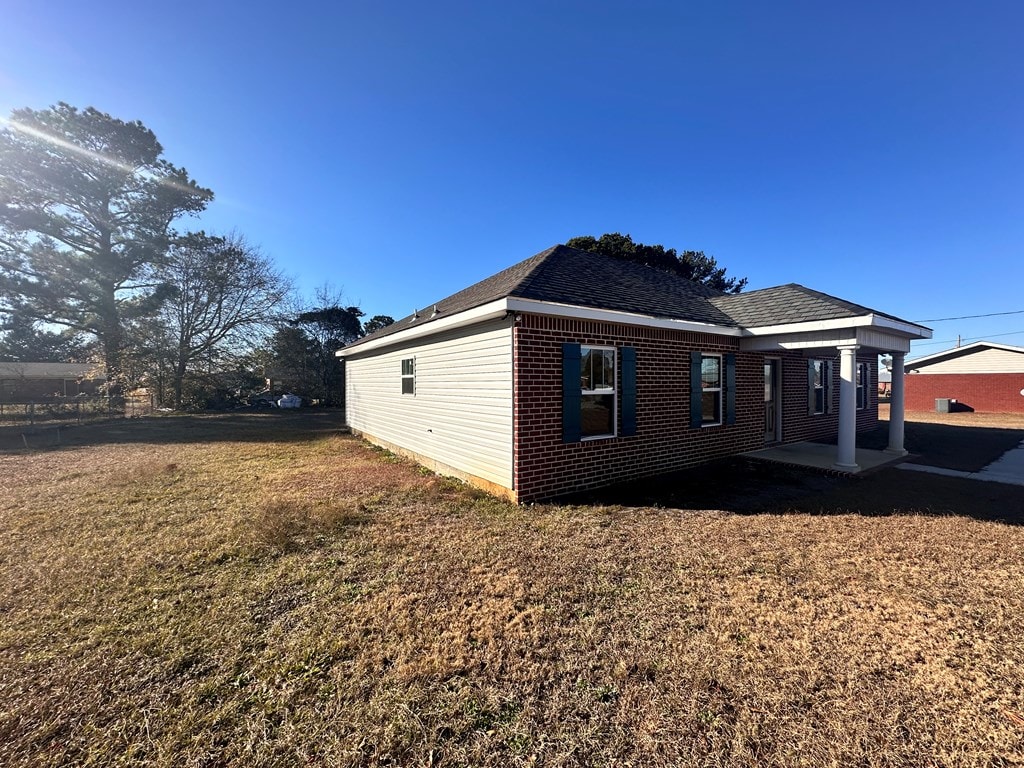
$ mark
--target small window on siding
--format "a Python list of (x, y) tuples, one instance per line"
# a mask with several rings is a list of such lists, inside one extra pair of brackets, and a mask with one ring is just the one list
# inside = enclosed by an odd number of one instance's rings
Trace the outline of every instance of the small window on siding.
[(858, 363), (857, 367), (856, 396), (857, 410), (867, 409), (868, 405), (869, 370), (867, 363)]
[(616, 410), (616, 352), (614, 348), (581, 346), (581, 354), (580, 387), (581, 391), (581, 409), (580, 432), (582, 438), (610, 437), (616, 434), (615, 414)]
[(722, 360), (721, 355), (701, 355), (701, 426), (715, 426), (722, 424), (722, 395), (723, 391)]
[(402, 394), (415, 394), (415, 358), (407, 358), (401, 360), (401, 390)]

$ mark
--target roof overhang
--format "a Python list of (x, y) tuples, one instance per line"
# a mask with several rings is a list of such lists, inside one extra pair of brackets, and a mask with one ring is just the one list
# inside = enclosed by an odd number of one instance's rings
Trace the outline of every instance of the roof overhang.
[(338, 357), (346, 357), (397, 345), (447, 331), (485, 322), (503, 317), (508, 314), (507, 299), (499, 299), (447, 317), (428, 319), (421, 323), (412, 323), (402, 330), (337, 350), (335, 354)]
[(490, 321), (518, 312), (585, 320), (712, 334), (740, 339), (740, 349), (747, 351), (768, 351), (809, 349), (853, 345), (893, 352), (909, 352), (910, 340), (931, 338), (932, 332), (928, 328), (873, 313), (856, 317), (743, 328), (606, 309), (563, 304), (512, 297), (504, 297), (447, 317), (427, 319), (418, 324), (414, 321), (401, 330), (336, 351), (337, 357), (347, 357), (407, 343), (429, 336)]
[(842, 346), (854, 346), (886, 352), (909, 352), (911, 340), (931, 338), (931, 329), (876, 314), (869, 314), (856, 317), (750, 328), (745, 330), (740, 349), (747, 351), (812, 350)]
[(418, 325), (414, 323), (402, 330), (338, 350), (335, 354), (339, 357), (347, 357), (401, 344), (428, 336), (497, 319), (511, 313), (519, 312), (574, 319), (616, 323), (720, 335), (740, 338), (743, 332), (740, 328), (686, 320), (651, 316), (614, 310), (586, 307), (510, 297), (506, 297), (456, 314), (449, 317), (431, 319)]
[(915, 366), (928, 365), (945, 360), (972, 354), (982, 349), (991, 349), (1020, 354), (1024, 354), (1024, 347), (990, 342), (984, 340), (920, 357), (905, 362), (909, 366), (912, 362)]
[(910, 339), (932, 338), (931, 329), (911, 323), (873, 313), (861, 316), (745, 328), (742, 336), (769, 336), (794, 333), (832, 331), (847, 328), (871, 327), (906, 335)]
[(742, 332), (740, 328), (696, 321), (652, 316), (615, 310), (603, 309), (516, 298), (508, 298), (509, 311), (523, 312), (576, 319), (591, 320), (704, 333), (737, 337), (741, 336)]

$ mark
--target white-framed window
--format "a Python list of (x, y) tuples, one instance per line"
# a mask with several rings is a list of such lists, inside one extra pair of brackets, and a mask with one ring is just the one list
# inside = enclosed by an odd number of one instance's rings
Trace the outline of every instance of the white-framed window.
[(401, 390), (402, 394), (415, 394), (415, 358), (406, 358), (401, 360)]
[(857, 364), (856, 393), (856, 408), (860, 410), (868, 408), (868, 396), (870, 380), (869, 375), (869, 367), (867, 363), (862, 362)]
[(722, 380), (722, 356), (715, 354), (701, 354), (701, 426), (716, 426), (722, 424)]
[(616, 433), (616, 348), (581, 345), (581, 405), (580, 434), (582, 439), (608, 437), (614, 437)]
[(829, 367), (827, 362), (823, 360), (813, 360), (811, 363), (813, 370), (811, 393), (813, 400), (811, 412), (816, 415), (826, 413), (829, 394), (829, 377), (828, 375)]

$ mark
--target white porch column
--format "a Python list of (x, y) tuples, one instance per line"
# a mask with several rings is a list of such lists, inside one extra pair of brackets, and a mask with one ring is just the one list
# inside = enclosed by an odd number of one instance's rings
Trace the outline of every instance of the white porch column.
[(840, 354), (840, 370), (839, 413), (837, 459), (833, 467), (847, 471), (856, 471), (860, 469), (856, 462), (856, 353), (859, 345), (838, 346)]
[(904, 383), (904, 372), (905, 352), (894, 352), (890, 355), (892, 359), (891, 370), (891, 384), (889, 442), (885, 452), (903, 456), (908, 453), (904, 448), (904, 420), (905, 414)]

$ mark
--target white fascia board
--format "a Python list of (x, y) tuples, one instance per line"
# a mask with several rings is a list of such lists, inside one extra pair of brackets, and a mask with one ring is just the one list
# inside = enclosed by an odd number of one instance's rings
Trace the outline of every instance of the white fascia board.
[(433, 320), (419, 325), (413, 323), (401, 331), (352, 347), (343, 348), (334, 353), (339, 357), (355, 355), (403, 343), (437, 333), (482, 322), (500, 317), (510, 312), (522, 312), (575, 319), (617, 323), (738, 337), (742, 334), (741, 329), (707, 323), (654, 317), (632, 313), (559, 304), (534, 300), (511, 298), (504, 298), (461, 312), (446, 318)]
[(863, 326), (856, 328), (846, 327), (829, 330), (794, 332), (772, 336), (747, 336), (740, 341), (740, 350), (747, 351), (807, 350), (818, 353), (823, 349), (836, 348), (846, 346), (855, 346), (865, 350), (874, 349), (889, 352), (909, 352), (911, 340), (904, 335), (884, 330), (880, 328)]
[(797, 351), (801, 350), (818, 351), (844, 346), (857, 346), (857, 337), (843, 334), (828, 335), (826, 331), (817, 333), (804, 335), (792, 334), (776, 337), (750, 337), (740, 340), (740, 351), (761, 352), (777, 352), (786, 350)]
[(346, 347), (336, 351), (336, 357), (345, 357), (384, 348), (438, 333), (495, 319), (505, 316), (508, 312), (507, 299), (500, 299), (477, 307), (472, 308), (448, 317), (416, 323), (408, 323), (405, 329), (353, 347)]
[(509, 298), (507, 307), (512, 311), (585, 320), (589, 320), (704, 333), (737, 337), (742, 335), (742, 330), (738, 328), (694, 321), (655, 317), (622, 311), (592, 308), (525, 299)]
[(876, 327), (906, 335), (916, 339), (924, 339), (933, 337), (931, 329), (873, 314), (863, 316), (765, 326), (746, 328), (743, 332), (743, 336), (762, 336), (834, 330), (845, 328), (866, 327)]

